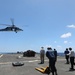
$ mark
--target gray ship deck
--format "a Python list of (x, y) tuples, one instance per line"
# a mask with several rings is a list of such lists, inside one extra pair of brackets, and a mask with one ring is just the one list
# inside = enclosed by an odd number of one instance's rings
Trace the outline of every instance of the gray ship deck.
[[(40, 61), (39, 55), (37, 55), (34, 57), (23, 57), (19, 54), (3, 54), (0, 58), (0, 75), (43, 75), (42, 73), (34, 69), (37, 67), (43, 67), (41, 66), (45, 67), (48, 66), (48, 60), (45, 56), (45, 63), (43, 64), (37, 64), (41, 62)], [(65, 64), (65, 58), (63, 57), (58, 57), (58, 59), (56, 65), (58, 73), (58, 75), (75, 75), (75, 71), (69, 71), (70, 65), (71, 64)], [(12, 64), (12, 62), (19, 62), (19, 61), (24, 63), (24, 66), (13, 67)], [(43, 74), (45, 75), (47, 75), (47, 74)], [(19, 58), (17, 57), (20, 56)], [(51, 73), (50, 75), (52, 75)]]

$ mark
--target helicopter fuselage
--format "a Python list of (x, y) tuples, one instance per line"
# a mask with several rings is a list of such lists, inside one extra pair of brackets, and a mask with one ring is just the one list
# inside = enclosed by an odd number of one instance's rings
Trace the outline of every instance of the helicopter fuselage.
[(17, 33), (19, 31), (23, 31), (23, 30), (17, 27), (7, 27), (3, 29), (0, 29), (0, 31), (15, 31)]

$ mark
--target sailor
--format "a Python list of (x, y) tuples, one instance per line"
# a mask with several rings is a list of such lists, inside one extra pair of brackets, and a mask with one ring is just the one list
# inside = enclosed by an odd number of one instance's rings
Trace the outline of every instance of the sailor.
[(68, 48), (66, 48), (65, 53), (64, 51), (66, 62), (66, 64), (69, 64), (69, 55), (66, 54), (69, 54)]
[(54, 49), (55, 61), (57, 61), (57, 51), (58, 50)]
[(75, 70), (74, 67), (74, 59), (75, 55), (74, 52), (71, 47), (69, 48), (70, 52), (68, 55), (70, 56), (70, 60), (71, 66), (70, 70)]
[(49, 60), (49, 67), (52, 73), (52, 75), (54, 75), (55, 72), (55, 75), (57, 75), (57, 70), (55, 64), (56, 60), (54, 52), (55, 51), (51, 49), (53, 48), (49, 47), (47, 49), (46, 55)]
[(41, 47), (40, 54), (40, 60), (41, 60), (40, 64), (44, 64), (44, 60), (45, 52), (44, 47)]

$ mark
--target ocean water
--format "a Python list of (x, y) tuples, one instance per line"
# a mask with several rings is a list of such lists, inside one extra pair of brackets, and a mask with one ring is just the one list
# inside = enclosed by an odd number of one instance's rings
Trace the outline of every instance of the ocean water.
[[(18, 52), (0, 52), (0, 54), (16, 54)], [(64, 56), (64, 53), (59, 53), (56, 55), (60, 56)], [(38, 54), (40, 54), (39, 52)]]
[(64, 53), (58, 53), (58, 56), (64, 56)]
[(18, 52), (16, 52), (0, 52), (0, 54), (14, 54)]

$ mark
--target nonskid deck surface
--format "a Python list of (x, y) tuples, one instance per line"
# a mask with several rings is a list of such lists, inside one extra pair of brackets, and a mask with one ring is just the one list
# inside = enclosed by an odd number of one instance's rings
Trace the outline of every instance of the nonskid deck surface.
[[(38, 67), (36, 68), (43, 67), (47, 67), (48, 65), (48, 60), (45, 56), (45, 63), (43, 64), (39, 64), (40, 62), (40, 56), (36, 54), (36, 56), (34, 57), (22, 57), (22, 54), (5, 54), (1, 55), (0, 53), (1, 58), (0, 56), (0, 75), (44, 75), (42, 74), (44, 73), (40, 73), (42, 72), (36, 70), (35, 68)], [(58, 73), (58, 75), (75, 75), (75, 71), (69, 71), (70, 65), (71, 64), (65, 64), (65, 57), (58, 57), (58, 59), (56, 65)], [(14, 67), (12, 66), (12, 62), (21, 62), (25, 64), (22, 66)], [(46, 75), (48, 74), (44, 74), (45, 75)]]

